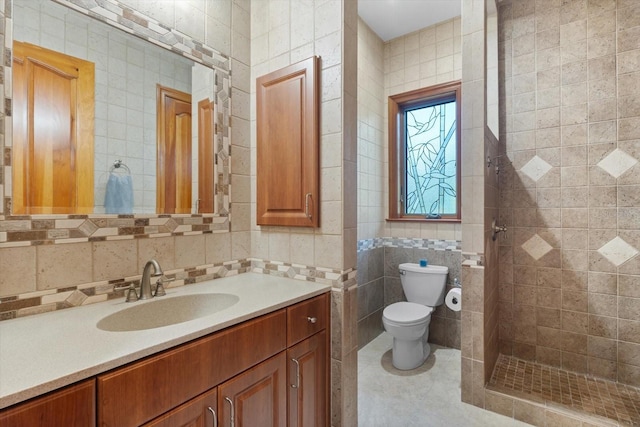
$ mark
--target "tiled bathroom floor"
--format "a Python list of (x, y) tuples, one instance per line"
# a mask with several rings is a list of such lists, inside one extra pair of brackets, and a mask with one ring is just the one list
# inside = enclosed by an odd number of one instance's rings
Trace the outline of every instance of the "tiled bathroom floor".
[(413, 371), (400, 371), (392, 367), (391, 358), (392, 337), (384, 332), (358, 352), (358, 427), (382, 427), (395, 426), (399, 427), (480, 426), (500, 427), (505, 426), (528, 426), (526, 424), (489, 411), (485, 411), (460, 401), (460, 382), (461, 358), (459, 350), (432, 345), (432, 352), (425, 364)]
[(489, 385), (497, 390), (522, 397), (527, 396), (531, 398), (563, 405), (572, 409), (608, 418), (624, 425), (640, 426), (640, 389), (605, 380), (592, 378), (587, 376), (506, 356), (500, 354)]

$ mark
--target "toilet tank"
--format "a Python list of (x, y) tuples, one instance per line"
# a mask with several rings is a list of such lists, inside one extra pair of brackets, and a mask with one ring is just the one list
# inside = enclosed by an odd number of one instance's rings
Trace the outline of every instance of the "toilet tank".
[(404, 263), (399, 265), (400, 274), (402, 286), (408, 301), (431, 307), (434, 307), (443, 304), (444, 300), (448, 267), (435, 265), (430, 265), (426, 267), (422, 267), (418, 264), (412, 263)]

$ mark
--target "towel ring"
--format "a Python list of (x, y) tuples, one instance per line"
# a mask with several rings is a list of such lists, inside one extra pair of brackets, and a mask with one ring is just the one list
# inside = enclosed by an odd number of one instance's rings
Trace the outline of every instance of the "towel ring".
[(116, 169), (120, 169), (121, 168), (126, 171), (129, 175), (131, 174), (131, 170), (129, 168), (122, 160), (118, 159), (119, 160), (115, 160), (112, 167), (110, 168), (110, 172), (112, 172)]

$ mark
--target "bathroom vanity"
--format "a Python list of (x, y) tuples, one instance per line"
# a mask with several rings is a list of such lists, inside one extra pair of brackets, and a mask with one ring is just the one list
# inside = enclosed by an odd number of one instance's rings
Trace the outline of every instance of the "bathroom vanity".
[[(0, 385), (0, 404), (6, 408), (0, 411), (0, 425), (5, 426), (45, 425), (86, 426), (173, 426), (177, 425), (264, 426), (329, 425), (329, 286), (314, 283), (247, 273), (242, 275), (184, 287), (175, 293), (168, 289), (166, 298), (186, 293), (201, 294), (213, 292), (235, 293), (239, 297), (237, 303), (216, 313), (176, 325), (139, 331), (110, 332), (97, 329), (95, 320), (139, 303), (107, 303), (16, 320), (16, 328), (29, 327), (18, 322), (39, 317), (43, 328), (52, 333), (49, 328), (58, 324), (52, 319), (57, 315), (91, 319), (94, 335), (89, 337), (78, 336), (75, 351), (81, 360), (76, 370), (64, 368), (65, 362), (59, 358), (71, 355), (63, 342), (61, 352), (51, 348), (37, 349), (34, 358), (43, 361), (51, 357), (49, 367), (38, 365), (40, 384), (29, 384), (33, 379), (21, 381), (19, 373), (11, 374), (20, 356), (0, 349), (0, 373), (10, 382)], [(123, 341), (130, 351), (109, 348), (110, 338)], [(29, 379), (29, 355), (23, 354), (22, 369)], [(11, 320), (0, 325), (0, 333), (11, 335)], [(93, 366), (84, 366), (90, 357), (81, 357), (83, 352), (94, 354)], [(11, 344), (3, 335), (3, 346)], [(37, 396), (25, 401), (22, 396)], [(8, 407), (11, 400), (20, 402)], [(57, 378), (64, 369), (67, 374)]]

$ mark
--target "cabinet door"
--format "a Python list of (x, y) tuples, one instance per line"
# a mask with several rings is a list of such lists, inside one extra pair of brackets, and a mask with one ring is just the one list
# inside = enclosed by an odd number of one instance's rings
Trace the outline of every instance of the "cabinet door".
[(305, 226), (318, 227), (319, 199), (319, 57), (313, 57), (257, 78), (257, 225)]
[(327, 331), (323, 331), (287, 350), (288, 360), (288, 393), (289, 427), (322, 427), (327, 426), (328, 416), (328, 399), (327, 395), (328, 387), (327, 364)]
[(219, 425), (226, 427), (286, 427), (287, 413), (286, 368), (286, 354), (283, 352), (275, 356), (219, 386), (218, 404), (219, 412)]
[(53, 426), (76, 427), (84, 427), (95, 426), (96, 415), (95, 408), (95, 380), (89, 380), (32, 400), (26, 403), (20, 404), (0, 412), (0, 427), (48, 427)]
[(217, 390), (215, 388), (197, 397), (162, 416), (144, 425), (144, 427), (199, 427), (212, 426), (216, 425), (216, 420), (217, 414), (216, 410), (217, 400)]
[(98, 416), (100, 426), (121, 427), (141, 425), (176, 407), (240, 373), (246, 369), (286, 349), (286, 315), (284, 309), (275, 312), (180, 346), (122, 368), (98, 376)]

